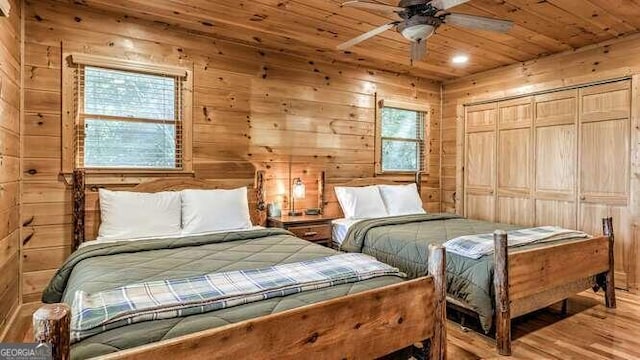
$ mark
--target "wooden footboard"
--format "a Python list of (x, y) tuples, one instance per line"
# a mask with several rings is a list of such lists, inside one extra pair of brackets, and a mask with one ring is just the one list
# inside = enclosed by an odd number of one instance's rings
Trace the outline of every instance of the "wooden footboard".
[[(612, 218), (603, 219), (603, 228), (604, 236), (560, 243), (533, 249), (507, 252), (507, 234), (503, 231), (496, 231), (494, 235), (495, 247), (495, 269), (494, 280), (496, 299), (496, 336), (498, 352), (502, 355), (511, 355), (511, 319), (551, 305), (594, 286), (599, 286), (605, 289), (606, 307), (615, 307), (615, 290), (613, 280), (613, 235)], [(596, 278), (603, 278), (599, 285)]]
[[(103, 356), (99, 359), (170, 359), (177, 358), (239, 359), (243, 358), (260, 359), (276, 358), (281, 359), (296, 359), (311, 355), (325, 359), (358, 358), (366, 359), (380, 357), (423, 341), (426, 359), (446, 359), (445, 250), (441, 247), (431, 247), (429, 251), (431, 275), (417, 279), (338, 298), (179, 337)], [(33, 315), (35, 341), (52, 344), (55, 360), (69, 359), (69, 307), (64, 304), (47, 304)]]

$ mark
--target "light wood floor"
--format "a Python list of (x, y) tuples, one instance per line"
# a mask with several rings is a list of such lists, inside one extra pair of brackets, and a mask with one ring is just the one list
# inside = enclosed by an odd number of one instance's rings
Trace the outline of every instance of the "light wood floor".
[(464, 332), (459, 325), (450, 321), (448, 327), (449, 359), (495, 359), (499, 358), (516, 360), (525, 359), (640, 359), (640, 296), (621, 291), (617, 291), (617, 309), (606, 309), (602, 293), (596, 294), (589, 290), (573, 297), (569, 301), (569, 313), (565, 316), (560, 315), (558, 309), (547, 309), (536, 312), (515, 320), (513, 329), (513, 356), (509, 358), (499, 356), (494, 349), (495, 340), (474, 332)]
[[(513, 336), (513, 357), (507, 358), (498, 356), (494, 349), (494, 339), (471, 331), (465, 331), (456, 323), (450, 320), (448, 325), (449, 359), (456, 360), (479, 359), (495, 359), (499, 358), (516, 360), (525, 359), (640, 359), (640, 296), (619, 291), (618, 296), (618, 308), (614, 310), (605, 308), (602, 295), (596, 295), (591, 292), (585, 292), (571, 298), (569, 304), (569, 314), (563, 317), (556, 309), (547, 309), (523, 317), (514, 321)], [(17, 316), (5, 342), (31, 341), (30, 321), (32, 312), (37, 308), (37, 304), (27, 304)]]

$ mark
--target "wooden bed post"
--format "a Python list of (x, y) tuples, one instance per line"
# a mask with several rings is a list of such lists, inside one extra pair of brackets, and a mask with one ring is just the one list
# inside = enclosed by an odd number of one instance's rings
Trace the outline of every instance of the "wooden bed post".
[(72, 250), (74, 251), (85, 241), (85, 171), (82, 169), (74, 169), (73, 174), (73, 182), (72, 186), (73, 206), (72, 212), (73, 220), (73, 237)]
[(429, 360), (442, 360), (446, 359), (446, 347), (447, 349), (446, 332), (447, 321), (446, 314), (446, 252), (444, 247), (441, 246), (429, 245), (428, 272), (434, 279), (435, 293), (434, 300), (435, 298), (434, 334), (427, 347), (425, 343), (425, 348), (429, 347)]
[(415, 175), (415, 181), (417, 188), (418, 193), (421, 197), (422, 195), (421, 191), (422, 181), (422, 172), (418, 171)]
[(495, 259), (494, 270), (495, 306), (496, 304), (495, 316), (496, 336), (497, 348), (500, 355), (511, 356), (511, 321), (509, 292), (508, 255), (508, 248), (507, 233), (501, 229), (494, 232), (494, 244), (495, 248), (494, 259)]
[(63, 303), (57, 303), (55, 304), (46, 304), (41, 307), (34, 313), (33, 318), (34, 339), (36, 343), (46, 343), (52, 348), (53, 360), (66, 360), (70, 358), (70, 310), (69, 306)]
[(257, 207), (258, 211), (264, 211), (266, 208), (265, 202), (264, 185), (264, 179), (265, 171), (261, 170), (256, 172), (255, 187), (256, 185), (256, 195)]
[(616, 308), (615, 285), (615, 279), (614, 272), (615, 274), (614, 261), (614, 238), (613, 221), (611, 217), (602, 219), (603, 227), (603, 234), (609, 238), (609, 246), (608, 250), (609, 264), (609, 270), (605, 274), (605, 304), (607, 308)]

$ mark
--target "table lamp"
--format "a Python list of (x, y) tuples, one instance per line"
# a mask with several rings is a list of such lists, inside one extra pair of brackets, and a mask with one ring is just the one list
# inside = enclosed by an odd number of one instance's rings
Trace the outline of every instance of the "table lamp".
[(298, 216), (303, 215), (301, 211), (295, 212), (295, 199), (304, 199), (306, 191), (305, 186), (301, 179), (302, 178), (295, 178), (292, 183), (291, 200), (291, 204), (292, 206), (288, 216)]

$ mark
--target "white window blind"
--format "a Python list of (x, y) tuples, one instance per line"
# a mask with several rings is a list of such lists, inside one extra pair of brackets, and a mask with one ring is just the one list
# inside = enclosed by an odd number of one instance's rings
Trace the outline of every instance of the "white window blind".
[(78, 64), (76, 70), (76, 166), (89, 169), (157, 169), (178, 170), (183, 168), (183, 116), (182, 111), (183, 77), (171, 75), (159, 75), (133, 71), (118, 70), (100, 67)]
[(391, 172), (415, 172), (423, 170), (424, 164), (424, 142), (425, 112), (419, 111), (409, 110), (391, 107), (383, 107), (381, 114), (381, 159), (382, 171)]

